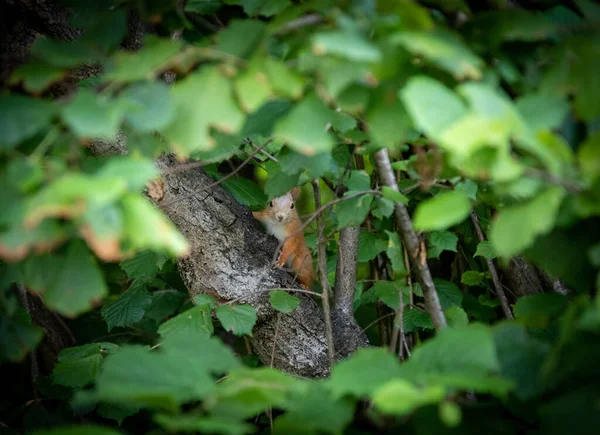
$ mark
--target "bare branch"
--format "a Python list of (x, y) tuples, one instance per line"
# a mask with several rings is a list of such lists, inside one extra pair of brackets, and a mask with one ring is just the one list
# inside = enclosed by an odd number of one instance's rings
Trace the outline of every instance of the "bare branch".
[(306, 26), (322, 23), (323, 19), (320, 15), (314, 14), (309, 14), (287, 23), (279, 29), (276, 33), (277, 36), (282, 35), (293, 31)]
[[(486, 263), (491, 275), (496, 294), (499, 299), (506, 318), (513, 319), (513, 315), (509, 304), (506, 296), (503, 289), (495, 266), (492, 259), (486, 259)], [(486, 239), (480, 224), (479, 219), (477, 215), (473, 209), (470, 215), (478, 238), (480, 242), (486, 241)]]
[[(323, 216), (319, 214), (317, 219), (318, 235), (318, 240), (317, 247), (319, 272), (322, 290), (322, 303), (324, 315), (325, 331), (327, 342), (329, 362), (332, 368), (335, 362), (335, 351), (333, 337), (333, 330), (331, 320), (331, 312), (329, 302), (329, 296), (331, 292), (330, 286), (327, 275), (326, 248), (326, 241), (323, 236), (324, 226)], [(320, 192), (319, 181), (318, 179), (313, 182), (313, 187), (315, 206), (317, 210), (321, 208), (321, 197)]]
[[(447, 323), (427, 264), (425, 260), (420, 258), (419, 249), (419, 240), (413, 228), (411, 219), (405, 206), (399, 203), (395, 203), (395, 217), (397, 226), (409, 253), (410, 258), (425, 298), (427, 309), (437, 330), (446, 327)], [(383, 148), (374, 154), (376, 166), (381, 180), (383, 184), (397, 191), (399, 191), (396, 179), (392, 169), (388, 153), (386, 148)]]

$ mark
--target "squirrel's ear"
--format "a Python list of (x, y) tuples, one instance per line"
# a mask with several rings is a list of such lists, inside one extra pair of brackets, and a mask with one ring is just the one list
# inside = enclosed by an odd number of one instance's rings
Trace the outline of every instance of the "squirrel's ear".
[(295, 186), (290, 192), (291, 195), (294, 201), (295, 201), (301, 190), (299, 186)]

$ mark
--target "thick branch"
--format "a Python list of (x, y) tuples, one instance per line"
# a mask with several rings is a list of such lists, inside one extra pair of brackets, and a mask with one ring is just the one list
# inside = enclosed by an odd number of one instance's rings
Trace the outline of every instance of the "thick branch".
[[(395, 203), (395, 217), (397, 226), (409, 254), (412, 265), (422, 289), (428, 311), (436, 328), (439, 329), (448, 326), (431, 276), (427, 263), (424, 259), (420, 259), (419, 250), (419, 240), (413, 228), (408, 211), (404, 205), (399, 203)], [(381, 180), (383, 184), (399, 192), (397, 183), (391, 165), (387, 149), (383, 148), (374, 154), (377, 169)]]
[(349, 315), (353, 315), (353, 308), (356, 283), (356, 271), (358, 259), (358, 244), (360, 229), (359, 227), (348, 227), (340, 230), (338, 244), (338, 254), (334, 290), (335, 288), (335, 303), (334, 308), (336, 311), (343, 312)]
[[(503, 288), (495, 266), (492, 259), (486, 259), (486, 263), (491, 275), (496, 294), (498, 297), (505, 315), (509, 319), (513, 319), (513, 315), (510, 306)], [(479, 241), (482, 242), (486, 240), (477, 215), (473, 209), (471, 212), (471, 218)]]

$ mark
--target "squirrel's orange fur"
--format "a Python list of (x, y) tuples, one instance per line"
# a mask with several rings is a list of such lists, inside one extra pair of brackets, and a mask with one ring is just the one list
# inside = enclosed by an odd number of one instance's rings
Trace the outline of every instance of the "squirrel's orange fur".
[[(309, 289), (312, 282), (315, 278), (311, 253), (305, 241), (304, 234), (300, 229), (302, 225), (294, 204), (300, 190), (300, 187), (296, 187), (288, 193), (272, 200), (264, 211), (253, 212), (253, 216), (265, 225), (268, 233), (274, 235), (280, 242), (284, 240), (280, 255), (276, 264), (277, 267), (282, 267), (287, 263), (289, 264), (297, 281), (304, 287)], [(295, 234), (292, 237), (286, 238), (292, 234)]]

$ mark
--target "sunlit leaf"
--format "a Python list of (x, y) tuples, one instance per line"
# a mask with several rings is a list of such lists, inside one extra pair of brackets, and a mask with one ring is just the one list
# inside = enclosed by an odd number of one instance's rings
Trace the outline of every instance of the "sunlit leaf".
[(299, 305), (300, 301), (297, 297), (290, 294), (284, 291), (270, 291), (270, 299), (272, 307), (278, 311), (285, 313), (293, 312)]
[(439, 194), (435, 197), (422, 202), (418, 205), (413, 217), (415, 228), (422, 231), (442, 230), (462, 222), (469, 214), (471, 207), (469, 200), (463, 191), (453, 191)]
[(239, 336), (244, 335), (252, 335), (252, 331), (257, 319), (256, 311), (251, 305), (221, 305), (216, 310), (217, 317), (225, 329)]

